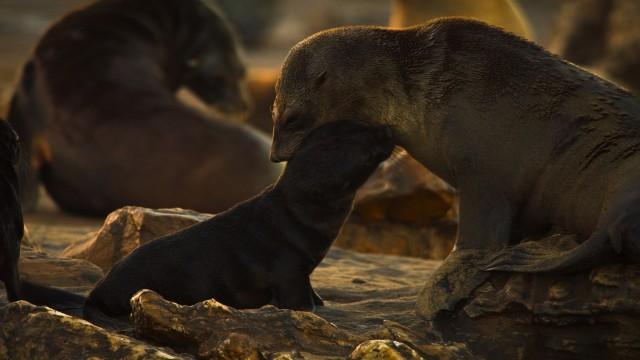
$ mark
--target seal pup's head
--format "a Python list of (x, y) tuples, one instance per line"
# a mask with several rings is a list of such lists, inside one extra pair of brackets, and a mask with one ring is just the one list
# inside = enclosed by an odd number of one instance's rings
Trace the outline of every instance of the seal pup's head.
[(186, 18), (182, 19), (184, 27), (188, 29), (183, 31), (179, 40), (183, 45), (180, 50), (181, 84), (195, 94), (199, 99), (223, 113), (228, 114), (239, 114), (246, 113), (249, 109), (248, 91), (246, 87), (246, 69), (240, 51), (240, 46), (236, 35), (228, 21), (219, 9), (209, 2), (204, 0), (196, 0), (196, 11), (191, 16), (197, 18), (193, 19)]
[(402, 64), (392, 57), (398, 57), (404, 48), (400, 39), (403, 35), (401, 31), (375, 27), (346, 27), (326, 31), (313, 35), (294, 46), (283, 63), (281, 75), (276, 85), (276, 96), (273, 107), (273, 140), (271, 152), (271, 160), (276, 162), (288, 160), (296, 152), (302, 141), (313, 129), (328, 123), (340, 121), (359, 121), (373, 125), (391, 125), (402, 110), (401, 104), (405, 103), (406, 94), (402, 79)]
[(387, 128), (378, 126), (374, 127), (357, 122), (334, 122), (322, 126), (311, 132), (309, 136), (305, 138), (298, 150), (288, 163), (278, 184), (284, 188), (288, 194), (298, 199), (316, 199), (329, 201), (336, 200), (346, 200), (351, 202), (356, 191), (368, 178), (382, 161), (389, 157), (394, 147), (393, 141)]

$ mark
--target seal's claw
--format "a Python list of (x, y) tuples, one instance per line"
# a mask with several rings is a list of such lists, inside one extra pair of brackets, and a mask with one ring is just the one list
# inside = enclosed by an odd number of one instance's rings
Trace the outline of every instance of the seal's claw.
[(535, 272), (551, 257), (556, 254), (554, 251), (543, 247), (540, 243), (534, 242), (525, 242), (512, 247), (507, 248), (497, 253), (483, 268), (484, 271), (500, 271), (523, 272)]

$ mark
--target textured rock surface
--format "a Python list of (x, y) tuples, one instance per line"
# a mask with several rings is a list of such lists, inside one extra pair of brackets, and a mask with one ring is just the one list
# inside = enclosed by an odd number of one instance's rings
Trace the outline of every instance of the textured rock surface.
[[(348, 354), (359, 344), (371, 338), (386, 338), (392, 341), (368, 342), (358, 346), (352, 355), (352, 359), (366, 359), (374, 357), (380, 359), (420, 359), (419, 353), (425, 352), (435, 359), (472, 358), (463, 345), (434, 345), (403, 327), (391, 322), (386, 322), (373, 331), (350, 331), (342, 329), (313, 313), (284, 310), (269, 306), (254, 310), (237, 310), (223, 305), (211, 299), (191, 306), (181, 306), (163, 299), (157, 294), (149, 290), (143, 290), (134, 296), (131, 301), (133, 311), (132, 316), (137, 334), (160, 343), (171, 345), (203, 358), (213, 357), (220, 354), (235, 354), (245, 358), (271, 358), (275, 356), (283, 356), (309, 358), (341, 358)], [(412, 347), (405, 345), (402, 341), (411, 343)]]
[(396, 341), (388, 340), (370, 340), (362, 343), (349, 355), (348, 360), (392, 359), (422, 360), (423, 358), (413, 349), (405, 344)]
[(419, 163), (403, 151), (384, 162), (368, 180), (357, 192), (354, 213), (367, 222), (372, 222), (386, 220), (410, 225), (421, 226), (431, 225), (445, 219), (456, 219), (456, 197), (453, 189), (426, 169)]
[(117, 210), (109, 214), (101, 228), (87, 239), (80, 241), (69, 246), (62, 252), (62, 256), (74, 258), (86, 259), (99, 266), (106, 271), (116, 262), (141, 244), (159, 237), (176, 231), (212, 217), (212, 215), (181, 209), (159, 209), (155, 210), (139, 207), (128, 206)]
[(429, 259), (444, 259), (453, 247), (457, 230), (457, 223), (452, 221), (441, 223), (426, 227), (417, 227), (388, 221), (369, 223), (364, 221), (353, 215), (343, 228), (334, 244), (339, 247), (365, 253), (388, 254), (418, 257)]
[[(446, 344), (424, 332), (428, 325), (415, 315), (416, 295), (424, 278), (438, 266), (439, 262), (406, 257), (357, 253), (333, 248), (312, 276), (313, 285), (326, 302), (327, 306), (320, 308), (316, 314), (280, 310), (270, 307), (255, 310), (239, 311), (210, 301), (187, 307), (165, 301), (151, 293), (137, 299), (135, 323), (139, 333), (137, 338), (148, 342), (135, 352), (153, 358), (154, 354), (148, 351), (167, 352), (152, 346), (169, 346), (179, 353), (187, 352), (194, 356), (210, 359), (332, 359), (343, 358), (353, 351), (358, 344), (370, 340), (390, 340), (403, 343), (425, 359), (463, 359), (472, 357), (463, 344)], [(119, 341), (126, 338), (44, 308), (38, 308), (22, 303), (15, 303), (0, 309), (0, 319), (4, 333), (0, 339), (0, 350), (15, 355), (17, 359), (30, 358), (47, 359), (72, 353), (84, 358), (90, 357), (109, 358), (129, 356), (130, 347), (120, 348)], [(358, 353), (361, 359), (414, 359), (403, 354), (406, 347), (398, 348), (391, 341), (392, 349), (381, 354), (380, 345), (361, 347)], [(62, 342), (57, 331), (48, 331), (62, 321), (61, 330), (74, 340)], [(22, 340), (23, 332), (28, 333), (41, 345), (37, 349)], [(114, 342), (113, 353), (105, 352), (103, 344), (108, 341)], [(59, 261), (86, 262), (82, 260), (63, 259)], [(13, 343), (8, 342), (13, 337), (20, 339)], [(17, 348), (18, 344), (25, 344), (25, 349)], [(63, 280), (73, 284), (74, 278)], [(126, 333), (131, 333), (128, 329), (120, 327)]]
[(443, 259), (453, 247), (457, 228), (456, 214), (457, 198), (453, 190), (442, 181), (405, 153), (401, 153), (383, 163), (362, 188), (358, 191), (353, 213), (335, 244), (338, 246), (362, 252), (404, 255), (434, 259)]
[(609, 265), (573, 275), (536, 275), (494, 273), (474, 291), (472, 295), (460, 302), (454, 311), (442, 311), (437, 313), (429, 329), (449, 341), (463, 341), (477, 354), (493, 359), (640, 359), (640, 265)]
[[(22, 278), (44, 285), (56, 287), (82, 295), (87, 295), (97, 281), (101, 279), (103, 274), (100, 268), (93, 264), (87, 261), (79, 259), (59, 258), (22, 246), (19, 264), (20, 273)], [(2, 283), (0, 283), (0, 304), (6, 303), (6, 295)]]
[(26, 302), (19, 301), (0, 308), (0, 358), (16, 360), (51, 359), (159, 359), (167, 360), (172, 359), (190, 359), (190, 356), (176, 355), (172, 350), (159, 348), (125, 336), (112, 333), (91, 324), (83, 320), (68, 316), (45, 307), (37, 307)]

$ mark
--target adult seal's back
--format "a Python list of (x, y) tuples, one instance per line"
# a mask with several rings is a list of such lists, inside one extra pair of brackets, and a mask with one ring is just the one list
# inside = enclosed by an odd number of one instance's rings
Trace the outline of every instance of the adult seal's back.
[(49, 193), (63, 209), (83, 213), (104, 213), (124, 205), (133, 204), (151, 207), (183, 207), (212, 212), (220, 211), (257, 193), (277, 178), (281, 167), (268, 163), (268, 138), (250, 128), (229, 122), (223, 117), (207, 117), (176, 101), (176, 90), (186, 87), (201, 99), (224, 113), (246, 111), (243, 84), (245, 69), (239, 57), (234, 35), (221, 15), (202, 0), (101, 0), (83, 9), (71, 13), (50, 28), (37, 45), (30, 60), (25, 66), (9, 110), (9, 119), (23, 140), (23, 151), (30, 157), (22, 172), (24, 187), (23, 200), (33, 203), (38, 176), (42, 178)]
[(640, 216), (640, 103), (630, 94), (523, 39), (477, 21), (449, 18), (402, 30), (368, 27), (353, 27), (330, 30), (315, 35), (294, 46), (283, 65), (274, 105), (274, 134), (271, 158), (276, 161), (288, 159), (311, 130), (326, 123), (351, 119), (391, 127), (396, 143), (436, 174), (458, 189), (460, 197), (459, 231), (455, 250), (428, 282), (419, 299), (419, 311), (430, 319), (439, 310), (451, 308), (485, 279), (488, 274), (483, 269), (490, 255), (530, 235), (544, 234), (553, 227), (577, 234), (586, 241), (570, 252), (546, 252), (527, 244), (503, 251), (491, 265), (491, 269), (540, 272), (563, 272), (580, 270), (608, 261), (614, 261), (621, 254), (634, 263), (640, 260), (638, 224)]

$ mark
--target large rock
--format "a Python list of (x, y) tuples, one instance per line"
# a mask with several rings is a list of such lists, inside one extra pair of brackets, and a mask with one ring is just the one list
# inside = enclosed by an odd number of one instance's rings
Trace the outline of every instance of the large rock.
[(209, 219), (213, 215), (178, 208), (172, 209), (151, 209), (140, 207), (127, 206), (110, 213), (101, 228), (86, 239), (73, 243), (62, 252), (62, 256), (73, 258), (85, 259), (97, 265), (106, 271), (117, 261), (142, 244), (154, 239), (174, 232), (199, 222)]
[[(471, 357), (463, 345), (433, 344), (399, 325), (387, 321), (373, 331), (349, 331), (341, 328), (312, 313), (278, 309), (272, 305), (253, 310), (239, 310), (228, 307), (213, 300), (209, 300), (190, 306), (182, 306), (168, 301), (150, 290), (141, 290), (131, 299), (132, 316), (137, 334), (160, 343), (179, 347), (201, 358), (228, 358), (261, 359), (277, 357), (300, 358), (335, 358), (347, 356), (355, 347), (351, 359), (366, 359), (375, 354), (380, 359), (421, 359), (420, 354), (425, 354), (434, 359), (462, 359)], [(383, 337), (388, 341), (367, 341)], [(402, 342), (411, 343), (410, 347)]]
[(383, 163), (356, 194), (356, 203), (352, 215), (334, 244), (338, 246), (362, 252), (403, 255), (435, 259), (443, 259), (453, 248), (457, 227), (457, 197), (452, 188), (430, 172), (402, 150)]
[(438, 301), (437, 288), (424, 288), (418, 303), (420, 314), (428, 314), (434, 319), (429, 323), (429, 331), (439, 333), (445, 341), (460, 341), (470, 346), (474, 353), (493, 359), (640, 359), (640, 265), (608, 265), (572, 275), (540, 275), (505, 273), (485, 273), (488, 279), (482, 282), (465, 298), (459, 300), (453, 309), (442, 308), (439, 312), (434, 306)]
[(428, 259), (443, 259), (449, 254), (453, 247), (457, 230), (457, 221), (446, 221), (426, 227), (418, 227), (395, 222), (384, 221), (371, 223), (365, 221), (353, 215), (345, 225), (333, 245), (343, 248), (365, 253), (387, 254), (417, 257)]
[[(159, 345), (206, 359), (330, 359), (343, 358), (351, 353), (351, 359), (468, 359), (472, 357), (465, 345), (458, 343), (444, 343), (425, 331), (427, 323), (415, 315), (416, 295), (424, 278), (434, 271), (440, 262), (406, 257), (355, 253), (351, 251), (333, 248), (311, 277), (313, 286), (327, 303), (314, 314), (277, 309), (269, 306), (254, 310), (234, 310), (211, 300), (191, 306), (181, 306), (164, 300), (150, 291), (141, 292), (133, 301), (136, 338), (149, 343), (143, 344), (44, 308), (38, 308), (22, 303), (15, 303), (0, 311), (0, 319), (4, 333), (0, 337), (0, 352), (5, 347), (11, 359), (36, 358), (76, 358), (68, 354), (71, 350), (81, 358), (120, 358), (129, 356), (130, 347), (122, 347), (125, 339), (142, 354), (151, 358), (161, 353), (168, 353), (167, 358), (179, 357), (165, 349), (153, 347)], [(62, 341), (59, 334), (64, 331), (72, 340)], [(113, 344), (108, 353), (104, 345), (108, 340)], [(120, 331), (131, 333), (131, 329), (119, 327)], [(33, 338), (32, 342), (26, 341), (27, 335)], [(25, 344), (25, 349), (19, 348), (18, 344)], [(17, 342), (8, 343), (15, 337)]]
[(0, 358), (16, 360), (49, 359), (142, 359), (189, 359), (193, 357), (179, 355), (170, 350), (156, 347), (134, 339), (107, 331), (80, 319), (68, 316), (45, 307), (38, 307), (23, 301), (19, 301), (0, 308)]

